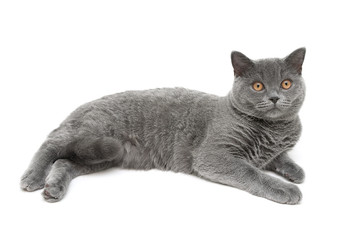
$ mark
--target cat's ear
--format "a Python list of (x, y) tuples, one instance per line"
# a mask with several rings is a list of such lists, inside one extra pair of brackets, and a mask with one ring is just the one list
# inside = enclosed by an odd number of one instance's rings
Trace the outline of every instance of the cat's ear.
[(254, 63), (247, 57), (243, 54), (239, 52), (235, 51), (234, 50), (231, 54), (231, 59), (234, 70), (235, 77), (236, 76), (243, 76), (244, 73), (249, 70), (254, 66)]
[(289, 55), (284, 60), (288, 67), (292, 68), (297, 71), (297, 73), (301, 75), (302, 71), (302, 67), (305, 56), (306, 50), (305, 48), (300, 48), (294, 51)]

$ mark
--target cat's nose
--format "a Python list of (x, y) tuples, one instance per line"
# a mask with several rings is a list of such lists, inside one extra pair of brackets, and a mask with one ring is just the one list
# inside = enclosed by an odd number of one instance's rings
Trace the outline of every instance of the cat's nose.
[(279, 99), (279, 97), (270, 97), (269, 100), (271, 101), (275, 104)]

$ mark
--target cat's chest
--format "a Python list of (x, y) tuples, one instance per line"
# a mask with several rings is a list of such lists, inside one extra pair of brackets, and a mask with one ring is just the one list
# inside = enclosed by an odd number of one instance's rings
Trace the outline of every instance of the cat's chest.
[(296, 120), (292, 122), (285, 122), (276, 124), (263, 122), (264, 123), (254, 122), (239, 124), (233, 129), (233, 134), (232, 144), (236, 143), (236, 150), (235, 154), (245, 159), (250, 163), (258, 167), (261, 167), (265, 165), (275, 157), (281, 153), (290, 149), (296, 144), (300, 136), (301, 129), (300, 122)]

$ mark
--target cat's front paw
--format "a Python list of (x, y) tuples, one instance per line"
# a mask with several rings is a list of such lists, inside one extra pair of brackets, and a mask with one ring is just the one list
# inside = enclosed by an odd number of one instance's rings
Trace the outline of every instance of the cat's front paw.
[(271, 165), (270, 165), (268, 169), (274, 171), (285, 178), (290, 181), (298, 184), (303, 182), (305, 178), (305, 173), (303, 169), (298, 165), (295, 163), (291, 161), (283, 161), (285, 162), (276, 163), (276, 162)]
[(277, 172), (285, 178), (292, 182), (297, 183), (299, 183), (298, 184), (303, 182), (305, 178), (305, 173), (303, 169), (301, 167), (294, 163), (290, 162), (287, 163), (281, 166), (281, 168), (276, 168), (275, 171)]
[(45, 179), (45, 174), (35, 170), (37, 169), (28, 169), (23, 175), (21, 179), (20, 185), (21, 189), (25, 190), (26, 191), (34, 191), (40, 189), (41, 189), (44, 187)]
[(278, 196), (274, 198), (280, 203), (286, 204), (290, 204), (292, 205), (300, 203), (300, 202), (302, 198), (302, 194), (300, 190), (297, 186), (292, 184), (285, 185), (287, 186), (276, 190), (274, 194), (278, 194)]
[(66, 190), (65, 191), (65, 186), (59, 185), (52, 183), (47, 183), (43, 192), (42, 191), (42, 195), (47, 202), (55, 202), (59, 201), (64, 197)]
[(300, 167), (299, 167), (295, 169), (291, 169), (291, 170), (284, 173), (284, 177), (288, 179), (290, 181), (296, 183), (300, 183), (304, 182), (305, 177), (305, 173), (303, 169)]

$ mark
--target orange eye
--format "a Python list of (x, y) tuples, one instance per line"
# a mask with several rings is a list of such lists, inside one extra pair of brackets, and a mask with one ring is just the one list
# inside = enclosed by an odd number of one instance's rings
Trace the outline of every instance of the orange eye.
[(253, 85), (253, 89), (257, 91), (261, 91), (264, 87), (264, 85), (263, 84), (259, 82), (255, 82)]
[(292, 84), (290, 80), (284, 80), (281, 84), (282, 88), (287, 90), (288, 89), (290, 88)]

